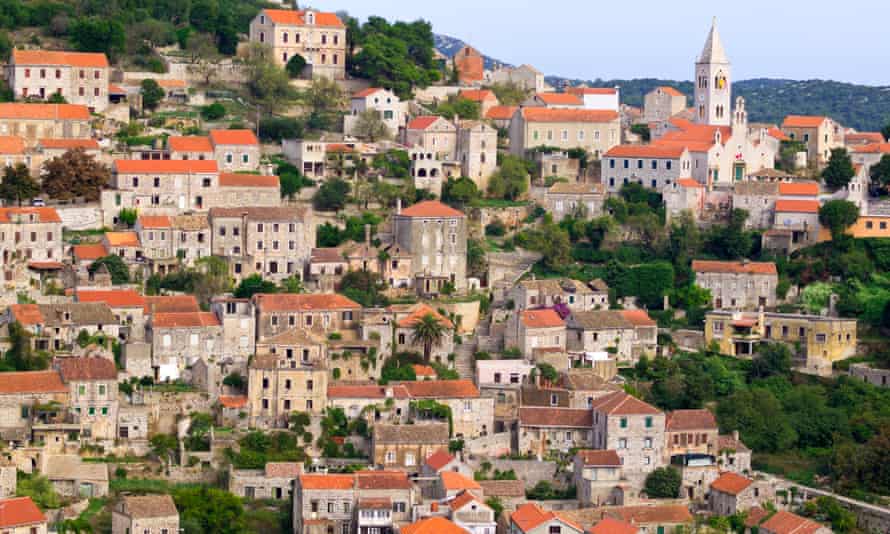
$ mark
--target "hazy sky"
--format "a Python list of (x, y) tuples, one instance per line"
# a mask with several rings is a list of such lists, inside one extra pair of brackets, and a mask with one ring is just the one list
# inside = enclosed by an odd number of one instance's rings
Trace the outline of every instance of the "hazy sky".
[(654, 77), (686, 80), (692, 78), (692, 64), (702, 48), (712, 17), (717, 15), (722, 41), (733, 64), (735, 80), (762, 77), (801, 79), (819, 78), (877, 85), (890, 85), (890, 40), (885, 37), (886, 22), (890, 17), (890, 2), (879, 0), (849, 0), (829, 4), (824, 0), (750, 0), (744, 1), (664, 0), (444, 0), (312, 0), (313, 8), (325, 10), (345, 10), (362, 20), (371, 15), (404, 20), (426, 19), (432, 23), (434, 31), (465, 40), (490, 56), (512, 64), (530, 63), (546, 74), (591, 79)]

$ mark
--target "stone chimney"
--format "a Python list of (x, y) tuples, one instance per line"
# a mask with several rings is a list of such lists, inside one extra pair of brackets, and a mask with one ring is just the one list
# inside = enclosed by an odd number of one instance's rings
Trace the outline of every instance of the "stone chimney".
[(402, 214), (401, 213), (402, 205), (402, 201), (400, 197), (396, 199), (396, 215)]

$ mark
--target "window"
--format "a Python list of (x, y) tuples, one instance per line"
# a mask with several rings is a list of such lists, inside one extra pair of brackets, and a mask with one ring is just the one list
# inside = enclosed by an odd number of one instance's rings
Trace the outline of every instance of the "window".
[(620, 428), (627, 428), (628, 424), (628, 422), (627, 418), (622, 417), (621, 419), (620, 417)]
[(328, 514), (329, 513), (334, 513), (335, 511), (335, 503), (333, 502), (328, 502), (327, 507)]
[(557, 406), (558, 404), (558, 396), (555, 394), (551, 394), (550, 397), (550, 402), (551, 406)]
[(653, 425), (653, 419), (651, 416), (647, 416), (645, 419), (645, 427), (647, 428), (651, 428)]
[(554, 526), (550, 526), (549, 529), (548, 534), (561, 534), (561, 526), (555, 525)]
[(406, 453), (405, 456), (404, 465), (407, 466), (414, 466), (415, 464), (415, 457), (413, 453)]
[(620, 438), (618, 441), (618, 448), (621, 449), (627, 449), (627, 439), (625, 438)]
[(396, 455), (394, 451), (387, 451), (385, 457), (385, 461), (387, 464), (391, 464), (396, 462)]
[(653, 444), (653, 440), (651, 437), (647, 437), (643, 439), (644, 448), (649, 449), (651, 449)]

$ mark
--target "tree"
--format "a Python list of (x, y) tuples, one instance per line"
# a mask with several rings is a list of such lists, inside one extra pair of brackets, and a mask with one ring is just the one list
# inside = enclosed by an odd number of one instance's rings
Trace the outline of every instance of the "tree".
[(33, 349), (31, 341), (32, 335), (17, 321), (9, 324), (8, 331), (8, 335), (10, 348), (5, 352), (2, 370), (21, 371), (43, 370), (48, 367), (48, 359), (45, 355), (36, 353)]
[(793, 357), (789, 348), (784, 343), (765, 343), (760, 346), (757, 356), (753, 359), (750, 374), (751, 378), (767, 378), (775, 375), (782, 376), (786, 376), (790, 375)]
[(156, 434), (150, 438), (150, 444), (153, 454), (165, 463), (170, 460), (172, 454), (174, 454), (178, 448), (178, 441), (175, 435), (163, 434)]
[(885, 190), (890, 186), (890, 154), (886, 154), (881, 157), (879, 162), (871, 167), (870, 172), (870, 178), (873, 184), (878, 187)]
[(226, 109), (224, 105), (218, 102), (217, 102), (201, 107), (201, 115), (205, 120), (212, 121), (216, 121), (225, 117), (226, 113)]
[(831, 150), (831, 155), (828, 164), (822, 173), (822, 177), (826, 185), (833, 190), (837, 190), (847, 186), (852, 178), (855, 176), (855, 170), (850, 156), (845, 148), (836, 148)]
[(409, 98), (415, 86), (424, 87), (439, 79), (440, 75), (433, 57), (434, 42), (431, 24), (424, 21), (408, 23), (399, 22), (392, 24), (379, 17), (369, 17), (368, 21), (357, 31), (350, 32), (350, 47), (362, 48), (357, 54), (351, 56), (349, 63), (351, 73), (355, 76), (368, 79), (373, 86), (391, 89), (403, 99)]
[(859, 209), (854, 203), (844, 200), (830, 200), (821, 206), (819, 212), (819, 219), (820, 223), (831, 231), (832, 239), (837, 242), (841, 240), (845, 234), (846, 230), (858, 221), (859, 213)]
[(294, 275), (289, 277), (282, 280), (280, 288), (281, 292), (290, 294), (294, 294), (303, 293), (305, 290), (302, 280), (298, 276)]
[(503, 83), (496, 83), (486, 87), (493, 92), (501, 105), (508, 106), (518, 106), (528, 98), (531, 93), (520, 85), (511, 81)]
[(109, 168), (105, 165), (96, 161), (95, 157), (78, 148), (67, 152), (61, 156), (52, 159), (44, 163), (42, 181), (43, 191), (52, 198), (66, 200), (83, 197), (88, 201), (99, 201), (101, 189), (109, 183), (111, 173)]
[(350, 271), (346, 273), (339, 284), (338, 289), (344, 295), (365, 307), (370, 307), (386, 305), (388, 302), (386, 298), (381, 292), (385, 289), (385, 285), (378, 274), (367, 270), (362, 270), (358, 271)]
[(511, 200), (515, 200), (527, 191), (528, 187), (529, 177), (528, 171), (525, 163), (521, 158), (511, 155), (504, 155), (501, 164), (500, 169), (491, 176), (489, 181), (488, 190), (489, 195), (494, 198), (501, 198)]
[(433, 346), (440, 344), (446, 334), (446, 328), (439, 319), (430, 312), (416, 321), (412, 327), (412, 344), (419, 344), (423, 346), (424, 354), (424, 361), (429, 363)]
[(517, 245), (539, 252), (543, 255), (544, 266), (557, 272), (565, 268), (571, 262), (571, 243), (567, 231), (551, 221), (545, 223), (538, 229), (531, 230), (517, 236)]
[(77, 20), (69, 29), (69, 40), (76, 50), (87, 52), (102, 52), (114, 58), (124, 51), (126, 43), (125, 31), (124, 27), (119, 21), (107, 18), (97, 17), (84, 17)]
[(112, 284), (117, 285), (126, 284), (130, 282), (130, 275), (128, 266), (120, 256), (112, 254), (98, 259), (91, 263), (88, 269), (91, 274), (96, 272), (101, 266), (105, 266), (111, 276)]
[(739, 431), (742, 441), (756, 452), (773, 452), (784, 451), (792, 447), (798, 438), (792, 426), (788, 416), (774, 393), (769, 389), (762, 387), (753, 387), (739, 390), (719, 400), (716, 412), (717, 418), (722, 432)]
[(21, 497), (30, 497), (41, 509), (51, 509), (60, 508), (61, 504), (61, 500), (48, 478), (37, 473), (28, 475), (19, 472), (18, 477), (19, 479), (16, 485), (16, 496)]
[(272, 49), (267, 45), (259, 43), (250, 43), (244, 63), (246, 78), (246, 86), (253, 104), (268, 113), (287, 107), (295, 99), (296, 94), (285, 71), (276, 65), (272, 58)]
[(241, 499), (226, 491), (205, 486), (183, 488), (175, 490), (173, 495), (176, 506), (179, 512), (182, 529), (185, 534), (201, 534), (207, 532), (213, 532), (223, 534), (245, 534), (249, 532), (243, 505)]
[(141, 89), (143, 109), (155, 110), (158, 107), (165, 96), (165, 92), (155, 80), (151, 79), (144, 79), (141, 83)]
[(645, 490), (648, 498), (678, 498), (680, 491), (682, 481), (682, 477), (679, 471), (673, 467), (669, 466), (655, 469), (647, 476), (645, 482)]
[(442, 201), (450, 205), (458, 207), (463, 207), (480, 197), (478, 187), (474, 181), (466, 177), (461, 177), (457, 179), (449, 178), (443, 186), (442, 195)]
[(263, 293), (274, 293), (278, 292), (278, 287), (274, 282), (263, 280), (260, 274), (255, 274), (243, 279), (239, 285), (235, 289), (234, 294), (235, 298), (244, 299), (250, 299), (254, 294)]
[(299, 78), (301, 75), (307, 64), (305, 58), (299, 54), (294, 54), (288, 61), (286, 65), (286, 70), (290, 78)]
[(384, 177), (393, 178), (408, 178), (410, 174), (411, 159), (407, 151), (395, 149), (376, 155), (372, 161), (372, 168), (376, 169), (382, 172)]
[(216, 43), (211, 35), (204, 33), (197, 33), (189, 36), (186, 43), (185, 51), (190, 61), (187, 69), (204, 79), (204, 85), (209, 85), (218, 72), (219, 68), (219, 64), (222, 58)]
[(368, 109), (359, 114), (353, 127), (352, 132), (354, 136), (373, 142), (379, 140), (388, 138), (390, 134), (389, 128), (380, 116), (379, 111), (372, 109)]
[(239, 372), (235, 371), (226, 376), (223, 380), (223, 385), (230, 387), (236, 390), (242, 391), (246, 390), (247, 382), (245, 378)]
[(335, 121), (337, 114), (346, 104), (345, 94), (339, 84), (332, 79), (324, 77), (315, 78), (307, 90), (300, 95), (300, 99), (311, 111), (307, 126), (313, 129), (322, 130), (330, 129)]
[(134, 208), (122, 208), (118, 214), (118, 220), (129, 227), (133, 227), (136, 223), (138, 219), (138, 211)]
[(324, 182), (314, 195), (312, 201), (315, 209), (321, 211), (340, 211), (347, 203), (350, 191), (350, 184), (341, 178), (334, 178)]
[(40, 193), (40, 186), (31, 176), (28, 167), (22, 163), (18, 163), (14, 166), (9, 166), (5, 167), (2, 181), (0, 184), (0, 197), (8, 203), (16, 203), (21, 207), (23, 200), (30, 200)]

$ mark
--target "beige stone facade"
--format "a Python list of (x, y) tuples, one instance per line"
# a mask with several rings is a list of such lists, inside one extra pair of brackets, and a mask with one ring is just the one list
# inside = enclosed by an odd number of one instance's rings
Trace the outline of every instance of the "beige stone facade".
[(306, 61), (311, 76), (323, 76), (341, 80), (345, 78), (346, 55), (346, 28), (336, 14), (312, 10), (262, 9), (250, 23), (249, 38), (251, 42), (266, 44), (272, 48), (274, 61), (278, 64), (284, 66), (296, 55), (301, 55)]
[(487, 191), (488, 181), (497, 168), (497, 129), (480, 121), (468, 121), (460, 124), (458, 129), (456, 153), (456, 159), (461, 163), (461, 176), (470, 178), (477, 186), (480, 191)]
[(773, 262), (750, 262), (746, 260), (739, 262), (705, 261), (696, 260), (692, 264), (696, 285), (711, 292), (712, 306), (717, 309), (757, 310), (761, 307), (773, 308), (777, 305), (776, 289), (778, 282), (778, 273)]
[(532, 279), (522, 280), (516, 284), (511, 292), (511, 297), (517, 309), (521, 310), (551, 307), (558, 304), (563, 304), (573, 311), (588, 311), (608, 308), (609, 304), (608, 296), (610, 288), (600, 279), (596, 279), (587, 284), (571, 279)]
[(528, 150), (542, 146), (550, 146), (565, 150), (576, 148), (584, 148), (595, 159), (599, 159), (601, 155), (621, 142), (620, 119), (617, 111), (573, 109), (550, 109), (542, 107), (530, 107), (517, 110), (510, 124), (510, 152), (516, 155), (524, 155)]
[(436, 201), (423, 201), (404, 210), (397, 209), (393, 222), (394, 232), (394, 243), (412, 256), (411, 266), (413, 278), (423, 277), (425, 286), (418, 289), (426, 293), (437, 293), (439, 288), (432, 287), (433, 281), (429, 278), (450, 281), (459, 291), (467, 286), (466, 273), (467, 219), (463, 213)]
[(807, 158), (808, 163), (820, 168), (828, 163), (832, 149), (844, 147), (844, 130), (842, 126), (830, 118), (822, 116), (798, 116), (792, 115), (785, 118), (782, 125), (782, 130), (791, 140), (801, 142), (806, 146)]
[(614, 450), (622, 460), (624, 474), (630, 479), (642, 480), (649, 472), (663, 465), (665, 415), (654, 407), (643, 402), (623, 392), (616, 392), (593, 401), (593, 448)]
[(249, 425), (253, 428), (287, 428), (288, 418), (292, 412), (303, 412), (312, 415), (320, 415), (326, 406), (327, 370), (323, 361), (319, 360), (308, 363), (299, 363), (294, 359), (288, 359), (285, 354), (255, 357), (249, 368), (248, 385), (248, 415)]
[(156, 495), (136, 496), (128, 495), (122, 497), (112, 510), (112, 534), (175, 534), (179, 532), (179, 515), (172, 497), (168, 495)]
[(404, 469), (410, 472), (416, 472), (427, 458), (437, 451), (448, 446), (449, 440), (448, 423), (429, 423), (410, 425), (377, 424), (374, 425), (371, 443), (371, 457), (373, 465), (381, 466), (385, 469)]
[(420, 116), (413, 119), (408, 123), (404, 132), (404, 143), (410, 147), (415, 146), (434, 153), (442, 161), (455, 161), (457, 151), (457, 127), (450, 121), (440, 116)]
[(259, 345), (271, 337), (297, 327), (317, 333), (326, 333), (355, 329), (361, 318), (361, 305), (339, 294), (257, 294), (252, 298), (257, 311), (257, 339)]
[(545, 194), (544, 202), (548, 212), (553, 214), (554, 220), (560, 221), (569, 216), (588, 218), (594, 218), (602, 216), (604, 203), (606, 196), (605, 189), (602, 184), (586, 183), (557, 182), (550, 187)]
[(649, 123), (667, 120), (686, 109), (687, 98), (684, 94), (672, 87), (663, 86), (654, 89), (645, 95), (644, 99), (643, 114), (643, 123)]
[(7, 67), (7, 79), (16, 97), (21, 99), (32, 98), (47, 99), (56, 94), (61, 95), (69, 103), (88, 107), (91, 111), (103, 113), (109, 105), (108, 89), (110, 80), (110, 66), (104, 53), (90, 53), (26, 50), (14, 49)]
[(70, 104), (40, 104), (0, 103), (0, 135), (7, 136), (11, 135), (22, 137), (28, 147), (36, 146), (41, 139), (53, 138), (64, 139), (89, 139), (92, 135), (91, 118), (89, 110), (86, 106)]

